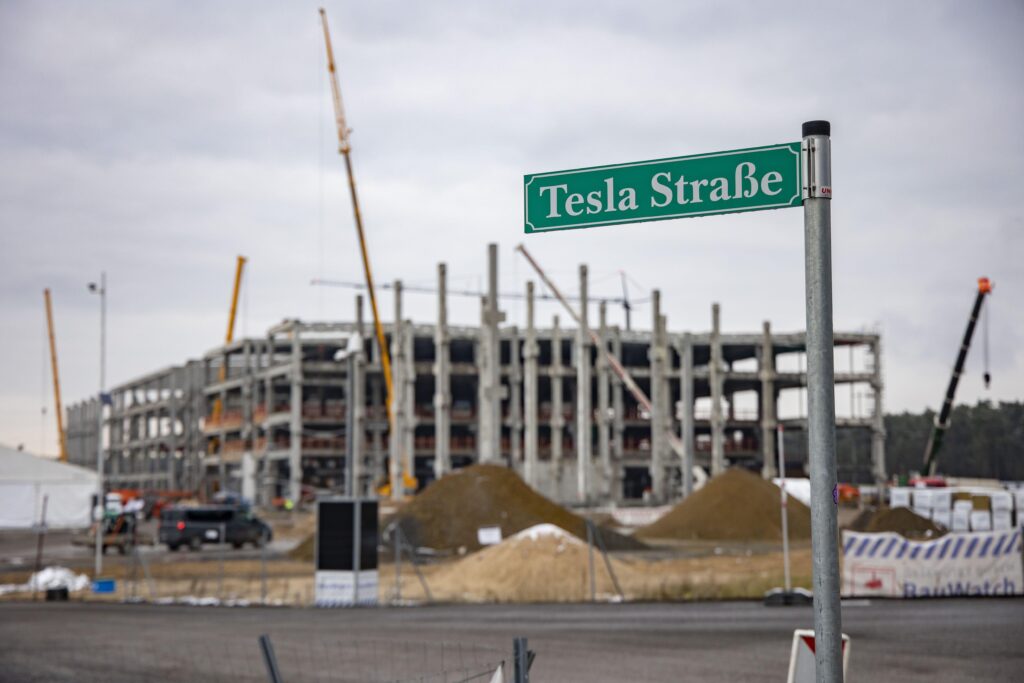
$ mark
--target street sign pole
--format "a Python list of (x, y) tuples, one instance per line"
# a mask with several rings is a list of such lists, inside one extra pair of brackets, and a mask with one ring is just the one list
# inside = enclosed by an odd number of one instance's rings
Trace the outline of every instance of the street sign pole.
[(829, 121), (812, 121), (802, 124), (802, 190), (805, 232), (806, 342), (808, 406), (808, 448), (810, 465), (813, 573), (813, 591), (816, 673), (817, 683), (842, 683), (843, 677), (841, 639), (837, 528), (833, 335), (830, 203), (831, 199), (830, 126)]

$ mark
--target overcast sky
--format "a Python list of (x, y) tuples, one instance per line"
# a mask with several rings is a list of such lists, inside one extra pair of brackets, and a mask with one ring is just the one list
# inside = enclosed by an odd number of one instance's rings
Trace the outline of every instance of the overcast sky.
[[(883, 334), (887, 411), (939, 406), (980, 274), (990, 276), (992, 390), (981, 387), (981, 344), (973, 349), (957, 401), (1020, 399), (1024, 393), (1024, 9), (1020, 2), (871, 2), (840, 5), (739, 2), (545, 2), (328, 3), (373, 264), (378, 279), (432, 285), (437, 261), (448, 262), (452, 286), (477, 288), (485, 278), (486, 243), (500, 243), (502, 288), (519, 290), (530, 272), (512, 248), (522, 240), (522, 175), (528, 173), (795, 141), (805, 119), (829, 118), (833, 134), (833, 241), (835, 324), (837, 330), (877, 329)], [(52, 453), (56, 448), (42, 290), (52, 288), (64, 402), (86, 398), (98, 387), (99, 301), (85, 286), (105, 269), (109, 279), (109, 385), (203, 354), (223, 339), (236, 253), (249, 256), (238, 334), (260, 335), (281, 318), (351, 319), (354, 291), (310, 286), (313, 277), (360, 280), (361, 270), (342, 163), (338, 156), (316, 3), (0, 3), (0, 441)], [(588, 262), (596, 295), (618, 296), (620, 268), (629, 274), (634, 297), (660, 287), (671, 331), (709, 329), (711, 301), (720, 301), (725, 332), (756, 330), (764, 319), (783, 332), (804, 326), (802, 212), (789, 209), (530, 236), (525, 243), (560, 283), (575, 291), (577, 264)], [(419, 322), (435, 319), (434, 298), (409, 295), (405, 311)], [(477, 324), (479, 303), (453, 299), (455, 323)], [(509, 322), (523, 324), (522, 305), (508, 303)], [(638, 326), (649, 327), (650, 307), (636, 306)]]

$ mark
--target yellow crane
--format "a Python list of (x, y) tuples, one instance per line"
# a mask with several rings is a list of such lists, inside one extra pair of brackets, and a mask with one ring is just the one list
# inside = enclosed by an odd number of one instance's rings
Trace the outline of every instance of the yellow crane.
[[(229, 316), (225, 340), (225, 345), (229, 344), (233, 341), (235, 324), (237, 315), (237, 308), (244, 268), (247, 261), (246, 256), (238, 255), (229, 312)], [(211, 420), (212, 423), (216, 423), (221, 418), (222, 406), (220, 398), (215, 400)], [(226, 365), (222, 364), (219, 373), (219, 381), (222, 382), (226, 379)]]
[[(392, 404), (393, 390), (390, 357), (378, 308), (374, 284), (356, 188), (351, 157), (350, 132), (345, 117), (325, 9), (319, 8), (326, 48), (327, 63), (330, 79), (339, 145), (338, 149), (345, 162), (351, 198), (369, 299), (374, 322), (375, 332), (380, 352), (380, 360), (385, 382), (385, 406), (390, 427), (394, 429)], [(403, 487), (416, 489), (416, 480), (408, 473), (402, 472)], [(393, 454), (391, 466), (398, 467), (402, 459)], [(390, 486), (386, 485), (378, 490), (385, 494), (390, 493)]]
[(44, 291), (45, 308), (46, 312), (54, 391), (60, 458), (60, 462), (67, 462), (66, 434), (63, 425), (63, 417), (57, 357), (50, 291), (47, 287)]

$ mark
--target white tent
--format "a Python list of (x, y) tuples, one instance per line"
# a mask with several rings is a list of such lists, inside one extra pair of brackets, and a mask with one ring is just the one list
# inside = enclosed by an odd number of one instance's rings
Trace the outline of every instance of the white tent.
[(31, 528), (40, 522), (44, 497), (47, 497), (46, 525), (50, 528), (81, 528), (90, 525), (92, 498), (97, 490), (97, 475), (92, 471), (0, 445), (0, 529), (22, 529)]

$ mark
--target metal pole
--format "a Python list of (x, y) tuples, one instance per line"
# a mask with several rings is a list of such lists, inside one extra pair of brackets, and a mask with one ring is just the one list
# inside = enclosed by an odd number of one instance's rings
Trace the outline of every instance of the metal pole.
[(784, 425), (778, 424), (777, 432), (778, 474), (780, 478), (781, 513), (781, 523), (783, 546), (784, 574), (784, 588), (786, 595), (792, 592), (790, 565), (788, 529), (788, 515), (787, 506), (786, 479), (784, 448)]
[(102, 573), (103, 536), (106, 507), (105, 500), (103, 430), (104, 397), (105, 389), (106, 323), (106, 277), (105, 272), (101, 272), (100, 285), (99, 289), (101, 321), (100, 330), (100, 381), (99, 400), (97, 408), (97, 480), (98, 500), (100, 511), (95, 542), (94, 574), (97, 579)]
[(261, 604), (266, 606), (267, 596), (267, 557), (266, 553), (267, 537), (267, 531), (265, 528), (261, 533), (260, 553), (261, 565)]
[(592, 499), (591, 485), (591, 398), (590, 357), (588, 317), (588, 270), (586, 265), (580, 264), (579, 269), (580, 293), (581, 302), (578, 323), (576, 346), (577, 382), (576, 388), (577, 396), (576, 414), (577, 428), (575, 443), (577, 462), (577, 494), (579, 502), (586, 503)]
[(282, 683), (282, 679), (270, 637), (271, 636), (265, 634), (258, 637), (259, 643), (262, 656), (270, 683)]
[(810, 464), (816, 677), (817, 683), (839, 683), (843, 680), (841, 641), (841, 611), (839, 593), (836, 486), (834, 378), (830, 208), (831, 193), (830, 124), (826, 121), (811, 121), (803, 124), (802, 154), (806, 293), (808, 405), (808, 451)]
[(355, 480), (357, 469), (355, 464), (356, 458), (356, 440), (357, 426), (355, 416), (356, 404), (355, 397), (356, 351), (350, 349), (346, 358), (346, 369), (347, 373), (346, 392), (346, 452), (345, 495), (350, 497), (355, 495), (357, 484)]
[(590, 598), (591, 602), (596, 601), (596, 580), (594, 568), (594, 543), (592, 523), (588, 518), (585, 523), (587, 534), (588, 556), (588, 570), (589, 576)]
[(359, 499), (358, 489), (356, 489), (355, 497), (353, 501), (353, 593), (353, 606), (358, 605), (360, 601), (359, 594), (359, 580), (361, 557), (361, 545), (362, 541), (361, 524), (361, 502)]
[(393, 528), (394, 557), (395, 571), (395, 604), (399, 604), (401, 600), (401, 540), (400, 533), (397, 522), (393, 522)]
[(38, 580), (41, 569), (43, 551), (46, 532), (46, 518), (49, 494), (44, 494), (40, 520), (37, 532), (37, 547), (35, 561), (34, 579), (32, 588), (33, 590), (33, 601), (37, 601), (38, 595)]
[(518, 637), (514, 639), (514, 674), (513, 679), (515, 683), (529, 683), (529, 655), (527, 638), (523, 637)]

